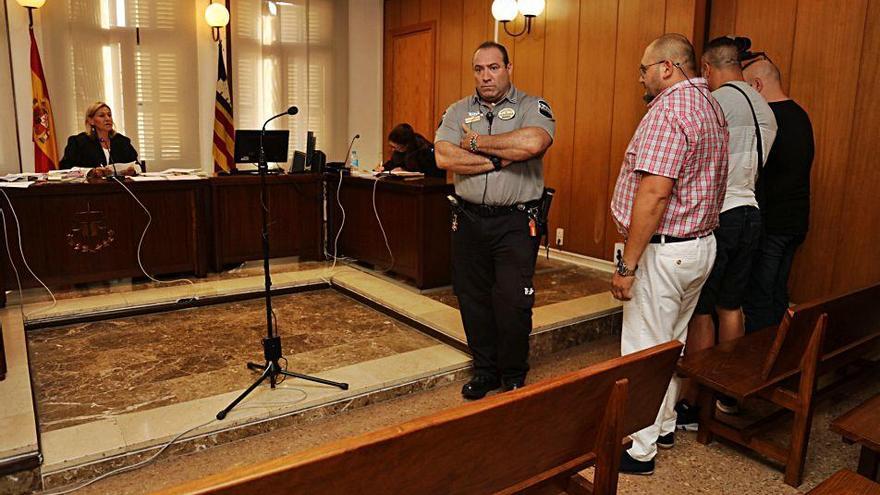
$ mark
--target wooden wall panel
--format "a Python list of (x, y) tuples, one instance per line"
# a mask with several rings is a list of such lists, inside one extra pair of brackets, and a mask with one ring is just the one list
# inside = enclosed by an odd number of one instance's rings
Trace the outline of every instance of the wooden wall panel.
[[(616, 49), (618, 38), (618, 0), (603, 0), (581, 3), (579, 24), (580, 28), (577, 70), (575, 140), (571, 180), (569, 186), (572, 190), (571, 210), (564, 249), (598, 257), (605, 257), (605, 234), (607, 224), (612, 222), (609, 211), (608, 183), (617, 177), (620, 160), (610, 155), (613, 107), (615, 98), (615, 69), (617, 61)], [(638, 58), (634, 65), (638, 68)]]
[[(573, 187), (572, 180), (572, 167), (575, 148), (575, 128), (578, 79), (578, 74), (571, 60), (578, 60), (579, 18), (580, 5), (573, 2), (552, 2), (547, 7), (546, 13), (543, 78), (543, 95), (551, 106), (556, 122), (556, 132), (553, 145), (545, 156), (544, 166), (545, 184), (549, 187), (556, 189), (549, 220), (549, 237), (551, 245), (556, 245), (556, 228), (569, 226)], [(575, 230), (569, 228), (568, 247), (572, 245), (570, 239)], [(558, 77), (563, 73), (567, 77)]]
[(481, 43), (487, 39), (488, 20), (491, 16), (486, 9), (487, 2), (478, 0), (466, 0), (463, 5), (463, 18), (459, 21), (463, 26), (461, 62), (462, 71), (461, 78), (460, 95), (463, 96), (474, 92), (474, 83), (472, 67), (472, 58), (474, 49)]
[(734, 33), (741, 36), (746, 36), (750, 38), (756, 51), (766, 51), (773, 61), (779, 68), (782, 75), (785, 90), (789, 89), (791, 63), (793, 52), (795, 30), (797, 21), (797, 10), (798, 0), (777, 0), (770, 2), (763, 0), (738, 0), (738, 6)]
[(420, 12), (421, 2), (418, 0), (402, 0), (401, 9), (401, 26), (406, 26), (418, 23), (423, 20), (420, 17)]
[[(383, 69), (385, 77), (383, 77), (383, 109), (387, 109), (383, 112), (383, 137), (388, 135), (393, 125), (392, 120), (392, 112), (387, 111), (390, 107), (392, 100), (392, 80), (391, 76), (392, 72), (392, 38), (391, 31), (401, 26), (401, 6), (404, 0), (385, 0), (384, 5), (384, 26)], [(390, 159), (390, 150), (387, 146), (383, 146), (383, 155), (385, 160)]]
[(877, 82), (880, 77), (876, 56), (880, 51), (880, 2), (869, 3), (865, 34), (863, 43), (856, 101), (872, 103), (857, 105), (855, 110), (852, 139), (850, 148), (851, 158), (846, 165), (846, 181), (842, 212), (837, 225), (841, 232), (834, 257), (834, 271), (832, 277), (832, 289), (837, 292), (868, 285), (880, 281), (880, 265), (877, 261), (877, 254), (880, 248), (880, 201), (878, 201), (877, 186), (880, 182), (880, 167), (877, 167), (876, 148), (880, 135), (880, 107), (872, 102), (880, 101), (880, 86)]
[[(793, 300), (805, 300), (830, 291), (834, 264), (831, 256), (837, 244), (845, 239), (839, 223), (843, 210), (853, 120), (867, 6), (867, 0), (847, 2), (847, 8), (841, 8), (839, 4), (812, 0), (801, 0), (798, 5), (797, 26), (791, 70), (790, 96), (802, 104), (811, 117), (816, 141), (816, 153), (811, 180), (811, 225), (807, 240), (795, 262), (791, 280)], [(862, 235), (855, 232), (846, 232), (847, 236)], [(876, 63), (876, 56), (870, 63)]]
[(533, 95), (543, 95), (544, 69), (545, 29), (546, 15), (541, 15), (532, 22), (531, 34), (520, 36), (515, 39), (512, 57), (516, 62), (514, 73), (514, 80), (517, 87), (521, 90)]
[(462, 97), (461, 89), (462, 81), (462, 44), (463, 26), (461, 21), (463, 14), (463, 0), (444, 0), (440, 5), (439, 32), (439, 44), (438, 95), (436, 122), (438, 125), (442, 114), (449, 105)]
[[(614, 89), (614, 100), (611, 143), (609, 161), (611, 165), (611, 175), (606, 187), (607, 197), (611, 198), (622, 158), (634, 131), (645, 112), (645, 105), (643, 100), (644, 88), (638, 81), (638, 67), (646, 46), (652, 41), (664, 33), (665, 21), (665, 3), (649, 0), (620, 0), (619, 7)], [(602, 258), (612, 259), (614, 243), (622, 240), (613, 221), (606, 222), (605, 247)]]
[(434, 76), (436, 45), (436, 23), (432, 21), (402, 27), (392, 30), (392, 68), (391, 87), (392, 95), (390, 109), (392, 117), (392, 125), (403, 122), (410, 123), (416, 132), (432, 140), (435, 128), (435, 86), (436, 80)]
[(707, 38), (712, 39), (719, 36), (730, 35), (736, 33), (737, 0), (709, 0), (709, 9), (710, 13), (708, 30), (709, 34)]

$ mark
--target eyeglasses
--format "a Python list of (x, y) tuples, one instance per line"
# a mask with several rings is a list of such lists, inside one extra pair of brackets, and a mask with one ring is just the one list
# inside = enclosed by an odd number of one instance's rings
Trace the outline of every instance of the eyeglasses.
[(652, 66), (660, 64), (667, 62), (667, 60), (660, 60), (660, 61), (646, 65), (639, 64), (639, 72), (641, 76), (645, 76), (648, 69)]

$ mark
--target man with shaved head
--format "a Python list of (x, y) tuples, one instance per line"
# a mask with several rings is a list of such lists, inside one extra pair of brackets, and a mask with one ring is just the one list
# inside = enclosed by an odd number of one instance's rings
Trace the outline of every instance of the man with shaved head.
[[(687, 336), (687, 324), (715, 258), (716, 247), (713, 231), (717, 226), (726, 184), (728, 162), (726, 126), (722, 110), (711, 94), (705, 79), (697, 77), (694, 51), (690, 42), (680, 34), (667, 34), (653, 41), (644, 52), (639, 68), (639, 82), (643, 85), (648, 109), (626, 150), (611, 204), (611, 211), (619, 231), (625, 238), (625, 250), (617, 253), (618, 265), (612, 280), (612, 295), (623, 302), (621, 353), (625, 355), (676, 339), (684, 343)], [(620, 471), (633, 474), (652, 474), (658, 445), (667, 448), (674, 446), (675, 406), (680, 384), (673, 376), (654, 424), (632, 435), (633, 446), (622, 455)]]
[(810, 199), (810, 174), (814, 153), (813, 130), (806, 111), (784, 93), (778, 68), (762, 53), (754, 58), (745, 62), (743, 73), (746, 80), (768, 101), (777, 121), (778, 129), (776, 140), (758, 180), (758, 200), (762, 216), (763, 230), (759, 248), (753, 268), (747, 298), (744, 305), (746, 332), (779, 324), (789, 304), (787, 282), (795, 252), (804, 239), (808, 230)]

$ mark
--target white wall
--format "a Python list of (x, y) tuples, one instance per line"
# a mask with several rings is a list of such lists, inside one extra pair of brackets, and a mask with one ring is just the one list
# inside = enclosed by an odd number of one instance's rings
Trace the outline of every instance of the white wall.
[(0, 6), (0, 113), (3, 117), (4, 124), (0, 128), (0, 174), (15, 173), (19, 172), (19, 145), (16, 130), (16, 124), (13, 117), (15, 113), (12, 80), (10, 73), (8, 34), (5, 19), (6, 5), (4, 1)]
[(383, 61), (383, 27), (384, 19), (383, 10), (384, 4), (383, 0), (349, 0), (349, 107), (348, 137), (349, 141), (355, 134), (360, 134), (360, 139), (353, 146), (358, 152), (361, 168), (368, 167), (372, 168), (381, 163), (382, 151), (385, 139), (382, 135)]

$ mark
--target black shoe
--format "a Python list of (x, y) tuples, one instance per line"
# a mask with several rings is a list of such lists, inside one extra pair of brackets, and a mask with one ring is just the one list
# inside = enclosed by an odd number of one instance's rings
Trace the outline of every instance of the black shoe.
[(683, 400), (677, 403), (674, 409), (677, 415), (676, 420), (676, 428), (681, 430), (690, 431), (698, 431), (699, 425), (699, 407), (690, 405), (687, 401)]
[(674, 447), (675, 439), (675, 432), (673, 431), (668, 434), (664, 435), (658, 437), (656, 444), (658, 448), (666, 449), (670, 449)]
[(650, 475), (654, 473), (655, 463), (654, 459), (647, 461), (640, 461), (633, 459), (625, 450), (622, 452), (619, 472), (624, 474), (645, 475)]
[(525, 385), (525, 379), (518, 379), (514, 380), (503, 380), (503, 386), (502, 391), (506, 392), (524, 387)]
[(495, 377), (483, 375), (478, 375), (473, 377), (470, 381), (463, 386), (461, 393), (464, 398), (470, 400), (475, 400), (483, 398), (488, 392), (499, 388), (501, 385), (500, 381)]
[(734, 415), (738, 414), (740, 410), (737, 400), (731, 397), (725, 395), (721, 395), (716, 402), (716, 406), (718, 410), (726, 414), (730, 415)]

